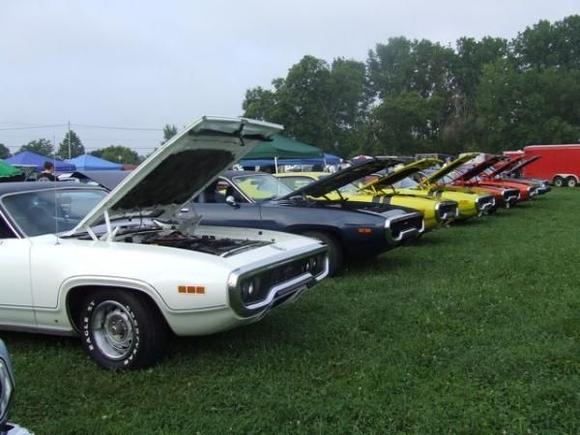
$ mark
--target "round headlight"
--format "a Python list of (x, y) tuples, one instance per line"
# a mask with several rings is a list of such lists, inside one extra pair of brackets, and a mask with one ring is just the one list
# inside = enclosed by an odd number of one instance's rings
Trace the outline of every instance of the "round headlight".
[(253, 285), (251, 280), (244, 281), (241, 287), (242, 298), (244, 299), (248, 299), (252, 295), (253, 291)]

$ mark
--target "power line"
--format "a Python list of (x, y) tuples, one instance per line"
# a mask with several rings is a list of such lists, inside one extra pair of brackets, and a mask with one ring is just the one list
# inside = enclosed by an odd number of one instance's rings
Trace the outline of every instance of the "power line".
[(10, 127), (0, 128), (0, 131), (17, 130), (39, 129), (46, 128), (67, 127), (67, 124), (54, 124), (52, 125), (41, 125), (22, 127)]
[(138, 131), (150, 131), (159, 132), (164, 130), (157, 128), (135, 127), (130, 127), (108, 126), (94, 125), (82, 124), (71, 124), (71, 126), (83, 128), (105, 129), (110, 130), (115, 130)]
[[(137, 127), (115, 126), (94, 125), (90, 124), (77, 124), (71, 123), (70, 125), (75, 127), (82, 128), (88, 128), (99, 129), (112, 130), (135, 131), (144, 131), (157, 132), (161, 132), (164, 130), (161, 128)], [(17, 130), (39, 129), (46, 128), (53, 128), (68, 127), (67, 123), (63, 124), (37, 125), (32, 125), (16, 127), (6, 127), (0, 128), (0, 131)], [(23, 122), (18, 124), (24, 124)]]

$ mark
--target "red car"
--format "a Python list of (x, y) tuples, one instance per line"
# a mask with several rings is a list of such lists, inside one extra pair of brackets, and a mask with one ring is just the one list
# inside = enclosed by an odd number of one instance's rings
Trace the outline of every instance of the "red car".
[(491, 178), (509, 181), (515, 181), (527, 184), (536, 187), (537, 194), (544, 194), (550, 191), (551, 188), (548, 181), (536, 178), (522, 177), (521, 175), (523, 168), (541, 158), (540, 156), (534, 156), (530, 158), (527, 158), (523, 155), (519, 155), (514, 157), (508, 157), (503, 161), (501, 161), (493, 167), (485, 172), (487, 178)]
[(517, 189), (520, 195), (519, 199), (524, 201), (530, 199), (537, 194), (537, 187), (528, 185), (528, 184), (514, 180), (500, 180), (487, 176), (484, 172), (499, 162), (504, 157), (498, 156), (493, 156), (484, 161), (469, 168), (451, 182), (455, 185), (468, 186), (510, 188)]
[(478, 153), (468, 153), (461, 156), (437, 170), (429, 171), (423, 171), (422, 177), (419, 181), (422, 185), (429, 186), (433, 189), (443, 188), (446, 190), (466, 191), (472, 193), (490, 194), (494, 196), (495, 200), (494, 212), (498, 206), (509, 208), (517, 203), (519, 199), (519, 189), (498, 187), (489, 185), (485, 186), (454, 184), (453, 183), (462, 173), (458, 168), (478, 155)]

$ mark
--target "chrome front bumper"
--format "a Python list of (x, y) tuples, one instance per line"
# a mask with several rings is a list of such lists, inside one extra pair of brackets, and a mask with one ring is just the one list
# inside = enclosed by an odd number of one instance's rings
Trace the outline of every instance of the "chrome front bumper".
[[(293, 256), (282, 261), (267, 264), (247, 270), (236, 270), (231, 273), (228, 280), (228, 287), (229, 303), (234, 312), (241, 317), (247, 318), (255, 316), (260, 314), (264, 314), (272, 308), (282, 303), (297, 299), (303, 292), (327, 276), (329, 272), (329, 261), (326, 248), (323, 247), (317, 250), (310, 251), (301, 255)], [(249, 303), (245, 303), (242, 297), (242, 290), (241, 285), (244, 280), (255, 278), (259, 278), (261, 274), (267, 273), (275, 269), (290, 265), (292, 263), (318, 256), (325, 252), (322, 270), (318, 273), (314, 274), (307, 272), (301, 274), (290, 278), (274, 285), (267, 290), (264, 297), (257, 301)]]

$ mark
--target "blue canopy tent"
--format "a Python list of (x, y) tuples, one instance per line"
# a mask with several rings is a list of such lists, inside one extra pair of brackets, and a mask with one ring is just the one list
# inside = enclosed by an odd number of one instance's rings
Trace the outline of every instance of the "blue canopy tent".
[[(280, 159), (277, 160), (277, 165), (339, 165), (341, 158), (332, 154), (324, 153), (324, 157), (304, 158)], [(238, 163), (243, 167), (253, 167), (258, 166), (262, 167), (267, 166), (274, 166), (276, 163), (274, 159), (243, 159)]]
[(66, 160), (67, 162), (75, 165), (78, 171), (92, 171), (113, 170), (118, 171), (122, 170), (123, 166), (122, 164), (119, 164), (108, 161), (89, 154), (85, 154), (75, 158)]
[(76, 169), (75, 165), (52, 157), (48, 157), (29, 151), (22, 151), (9, 158), (5, 159), (6, 162), (13, 166), (34, 167), (38, 171), (42, 171), (44, 168), (44, 164), (48, 161), (53, 163), (56, 172), (68, 172), (73, 171)]

